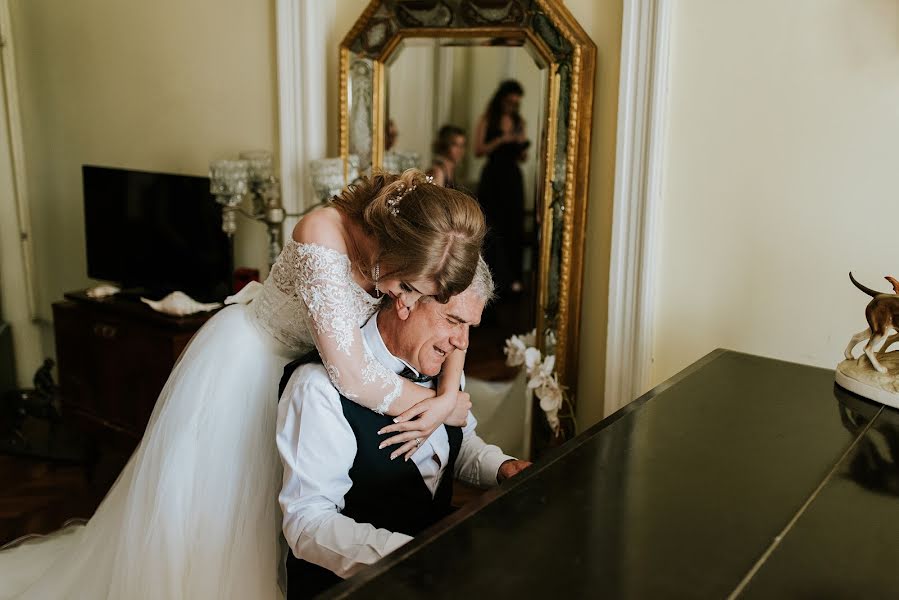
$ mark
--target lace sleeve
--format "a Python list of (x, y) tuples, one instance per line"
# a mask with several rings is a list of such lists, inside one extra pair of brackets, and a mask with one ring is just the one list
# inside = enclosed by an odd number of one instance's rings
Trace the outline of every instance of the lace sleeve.
[(364, 345), (360, 327), (375, 308), (360, 298), (361, 292), (351, 276), (348, 258), (339, 252), (311, 244), (304, 244), (297, 247), (298, 276), (296, 283), (296, 293), (302, 304), (303, 318), (307, 325), (332, 382), (342, 395), (361, 405), (383, 414), (401, 393), (403, 380), (376, 360)]

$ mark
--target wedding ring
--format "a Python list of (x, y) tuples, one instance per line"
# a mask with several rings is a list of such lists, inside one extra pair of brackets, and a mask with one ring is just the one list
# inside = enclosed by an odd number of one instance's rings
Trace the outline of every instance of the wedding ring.
[(420, 447), (420, 446), (422, 442), (421, 438), (415, 438), (414, 442), (416, 447)]

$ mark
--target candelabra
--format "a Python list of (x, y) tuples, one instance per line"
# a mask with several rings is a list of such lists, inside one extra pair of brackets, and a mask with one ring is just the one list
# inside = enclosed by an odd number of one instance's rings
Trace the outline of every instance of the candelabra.
[[(248, 151), (240, 154), (238, 160), (226, 159), (213, 161), (210, 165), (209, 175), (211, 192), (222, 207), (222, 230), (231, 237), (236, 230), (236, 217), (238, 213), (248, 218), (265, 223), (267, 229), (270, 265), (276, 260), (282, 245), (282, 223), (287, 215), (281, 204), (279, 182), (273, 171), (272, 154), (266, 151)], [(248, 212), (240, 206), (247, 196), (251, 200), (252, 212)]]
[(389, 151), (384, 153), (383, 162), (383, 170), (392, 173), (402, 173), (406, 170), (412, 168), (421, 169), (421, 158), (418, 152), (413, 152)]
[(336, 195), (348, 184), (356, 180), (359, 176), (359, 160), (358, 156), (350, 154), (346, 162), (341, 157), (317, 159), (309, 161), (309, 174), (313, 189), (320, 202), (324, 203), (329, 201), (331, 197)]
[[(268, 151), (250, 151), (240, 153), (239, 159), (224, 159), (211, 162), (209, 172), (211, 192), (222, 207), (222, 230), (231, 237), (236, 230), (236, 214), (264, 223), (267, 227), (270, 264), (276, 260), (282, 248), (282, 224), (286, 217), (299, 217), (318, 205), (326, 203), (347, 184), (357, 179), (359, 175), (359, 157), (350, 154), (346, 162), (341, 158), (327, 158), (309, 161), (309, 176), (319, 203), (298, 214), (286, 213), (281, 203), (279, 180), (274, 174), (272, 156)], [(246, 197), (250, 200), (252, 213), (243, 209), (241, 205)]]

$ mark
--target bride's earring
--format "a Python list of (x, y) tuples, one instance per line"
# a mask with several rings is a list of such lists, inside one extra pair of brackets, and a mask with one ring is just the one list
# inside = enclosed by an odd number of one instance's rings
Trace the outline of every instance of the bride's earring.
[(381, 292), (379, 288), (379, 282), (380, 274), (379, 263), (376, 264), (373, 270), (373, 277), (375, 285), (375, 292), (377, 297), (381, 297)]

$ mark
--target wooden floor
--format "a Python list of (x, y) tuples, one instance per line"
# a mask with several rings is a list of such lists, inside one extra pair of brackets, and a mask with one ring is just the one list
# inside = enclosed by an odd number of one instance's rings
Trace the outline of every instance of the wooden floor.
[[(26, 534), (48, 533), (57, 529), (72, 518), (90, 518), (126, 463), (130, 452), (97, 442), (91, 442), (87, 460), (79, 464), (0, 454), (0, 546)], [(33, 420), (25, 424), (26, 435), (37, 438), (46, 427), (46, 423)]]

